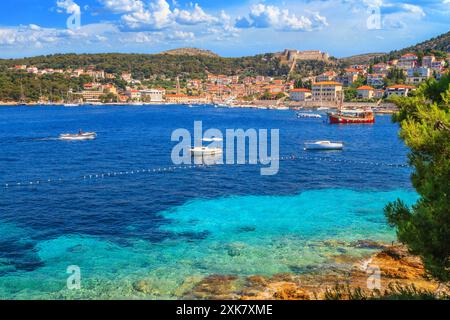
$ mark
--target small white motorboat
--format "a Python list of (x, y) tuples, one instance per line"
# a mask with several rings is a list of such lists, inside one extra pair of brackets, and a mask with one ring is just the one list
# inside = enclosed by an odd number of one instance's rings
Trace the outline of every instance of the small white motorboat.
[(64, 104), (64, 107), (79, 107), (80, 105), (76, 103), (68, 103)]
[(341, 142), (321, 141), (317, 141), (313, 142), (306, 142), (304, 143), (305, 147), (305, 150), (342, 150), (344, 146), (345, 145)]
[(207, 142), (222, 142), (223, 140), (222, 138), (214, 137), (212, 138), (203, 138), (202, 141)]
[(323, 117), (319, 114), (305, 113), (298, 112), (300, 113), (297, 113), (297, 118), (307, 118), (305, 119), (314, 118), (321, 118)]
[(190, 149), (191, 153), (191, 154), (196, 157), (203, 156), (209, 156), (213, 155), (222, 154), (223, 152), (224, 151), (220, 148), (216, 148), (200, 147), (195, 147)]
[(94, 132), (85, 132), (87, 133), (69, 134), (62, 134), (59, 136), (59, 140), (72, 141), (77, 141), (92, 140), (96, 139), (97, 134)]

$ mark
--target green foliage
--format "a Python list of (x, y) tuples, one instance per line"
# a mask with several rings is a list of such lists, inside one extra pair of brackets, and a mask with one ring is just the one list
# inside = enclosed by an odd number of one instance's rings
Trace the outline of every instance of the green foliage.
[[(297, 63), (296, 67), (294, 71), (297, 76), (302, 77), (313, 76), (324, 73), (324, 72), (333, 70), (337, 67), (336, 66), (323, 61), (307, 60), (303, 60), (305, 61), (297, 61)], [(289, 72), (289, 67), (288, 70)]]
[(118, 96), (112, 93), (109, 93), (101, 96), (100, 95), (100, 99), (102, 103), (109, 103), (118, 102)]
[(80, 90), (85, 83), (92, 82), (92, 78), (84, 76), (77, 78), (71, 78), (61, 74), (46, 75), (39, 77), (35, 75), (22, 72), (6, 71), (0, 74), (0, 101), (17, 101), (21, 100), (30, 101), (38, 101), (40, 97), (44, 97), (52, 101), (57, 101), (67, 96), (68, 91), (71, 89), (75, 92)]
[(357, 90), (354, 88), (348, 88), (344, 89), (344, 97), (345, 101), (351, 101), (357, 98)]
[(391, 283), (386, 290), (382, 291), (378, 290), (374, 290), (370, 293), (359, 288), (352, 289), (348, 286), (338, 285), (331, 289), (327, 289), (325, 293), (325, 300), (448, 300), (450, 297), (445, 294), (439, 294), (426, 290), (420, 290), (413, 285), (407, 286)]
[(116, 54), (60, 54), (21, 59), (9, 60), (0, 60), (0, 71), (2, 66), (10, 67), (23, 64), (40, 68), (52, 68), (57, 69), (76, 68), (94, 66), (98, 70), (105, 70), (105, 72), (113, 74), (119, 74), (123, 72), (132, 72), (134, 78), (139, 80), (148, 79), (155, 75), (163, 75), (170, 78), (174, 78), (178, 76), (188, 75), (193, 78), (204, 78), (207, 73), (232, 75), (245, 73), (249, 75), (280, 76), (289, 74), (289, 66), (282, 66), (278, 58), (276, 58), (271, 54), (260, 55), (248, 57), (234, 58), (228, 58), (205, 56), (173, 55), (161, 54), (154, 55), (144, 54)]
[(294, 88), (305, 88), (310, 89), (312, 88), (312, 84), (310, 80), (307, 81), (303, 81), (302, 79), (298, 79), (295, 81)]
[(386, 216), (390, 224), (396, 228), (399, 240), (407, 244), (413, 253), (420, 255), (423, 259), (426, 267), (433, 275), (442, 280), (446, 281), (450, 280), (450, 198), (450, 116), (449, 112), (450, 94), (450, 76), (446, 76), (439, 82), (433, 79), (429, 80), (421, 85), (414, 97), (397, 97), (393, 100), (401, 110), (393, 119), (401, 125), (400, 136), (411, 150), (409, 157), (410, 163), (415, 169), (411, 179), (414, 187), (421, 196), (419, 200), (412, 208), (408, 208), (401, 200), (389, 204), (385, 209)]
[(387, 75), (385, 81), (387, 85), (401, 84), (405, 83), (406, 79), (406, 76), (403, 70), (398, 68), (393, 68), (389, 70)]
[(362, 76), (358, 76), (357, 80), (352, 83), (351, 88), (357, 89), (357, 88), (366, 84), (366, 79)]

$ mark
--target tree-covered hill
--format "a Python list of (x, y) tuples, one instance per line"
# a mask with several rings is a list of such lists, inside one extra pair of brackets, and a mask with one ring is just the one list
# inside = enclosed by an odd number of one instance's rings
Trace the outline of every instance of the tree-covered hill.
[(117, 74), (118, 73), (131, 71), (134, 77), (138, 79), (148, 78), (154, 75), (164, 75), (168, 77), (174, 77), (178, 75), (188, 75), (191, 77), (204, 77), (207, 73), (233, 75), (238, 74), (260, 75), (271, 76), (280, 76), (287, 75), (289, 71), (289, 67), (281, 65), (279, 59), (275, 58), (272, 54), (267, 54), (238, 58), (226, 58), (203, 55), (193, 56), (194, 55), (146, 54), (123, 54), (112, 53), (108, 54), (60, 54), (20, 59), (0, 60), (0, 65), (3, 69), (19, 64), (31, 65), (40, 68), (50, 68), (61, 69), (94, 66), (99, 70), (104, 70), (109, 73)]
[(416, 52), (437, 51), (450, 52), (450, 31), (446, 33), (426, 41), (420, 43), (413, 46), (408, 47), (401, 50), (393, 51), (389, 54), (394, 54), (401, 55), (410, 52)]
[(407, 53), (412, 52), (416, 53), (422, 56), (426, 54), (432, 53), (436, 55), (440, 58), (445, 58), (448, 53), (450, 53), (450, 32), (446, 33), (438, 36), (428, 40), (409, 47), (398, 50), (395, 50), (388, 53), (374, 53), (358, 55), (339, 59), (339, 62), (344, 65), (357, 64), (361, 64), (376, 63), (381, 61), (385, 62), (393, 59), (397, 59), (403, 55)]

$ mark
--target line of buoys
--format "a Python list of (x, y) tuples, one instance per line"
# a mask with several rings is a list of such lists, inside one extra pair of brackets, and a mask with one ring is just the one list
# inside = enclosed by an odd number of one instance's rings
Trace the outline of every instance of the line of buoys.
[[(202, 164), (185, 165), (161, 167), (150, 169), (142, 169), (93, 174), (88, 174), (81, 176), (81, 180), (88, 180), (103, 179), (107, 177), (114, 177), (126, 175), (131, 175), (149, 173), (160, 173), (182, 169), (186, 170), (189, 169), (193, 169), (205, 167), (210, 167), (214, 165), (225, 165), (221, 163), (211, 164), (202, 163)], [(328, 162), (354, 164), (372, 166), (384, 166), (396, 168), (406, 168), (410, 166), (407, 164), (399, 164), (365, 161), (361, 161), (345, 159), (341, 159), (322, 157), (316, 157), (300, 156), (293, 154), (292, 155), (275, 158), (260, 159), (260, 162), (267, 162), (272, 160), (285, 161), (291, 160), (300, 161), (324, 161)], [(44, 179), (26, 182), (7, 183), (3, 184), (4, 188), (20, 187), (25, 186), (34, 186), (49, 183), (68, 181), (76, 181), (79, 179), (77, 178), (68, 179), (59, 178), (55, 179)], [(236, 163), (233, 165), (247, 165), (251, 164), (250, 160), (243, 163)]]
[[(178, 166), (162, 167), (150, 169), (142, 169), (126, 171), (121, 171), (104, 173), (92, 174), (88, 174), (81, 176), (80, 180), (94, 180), (103, 179), (109, 177), (115, 177), (119, 176), (140, 174), (149, 173), (160, 173), (172, 171), (179, 169), (193, 169), (202, 168), (208, 166), (205, 164), (198, 164), (196, 165), (182, 165)], [(48, 184), (53, 182), (72, 181), (78, 181), (80, 178), (74, 178), (68, 179), (58, 178), (56, 179), (52, 179), (40, 180), (24, 182), (8, 183), (4, 183), (2, 187), (7, 188), (27, 186), (34, 186), (46, 183)]]

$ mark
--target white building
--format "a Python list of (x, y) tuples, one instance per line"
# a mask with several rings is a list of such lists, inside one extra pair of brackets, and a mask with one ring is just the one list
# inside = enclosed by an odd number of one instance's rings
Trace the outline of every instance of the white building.
[(436, 60), (434, 55), (430, 55), (428, 56), (424, 56), (422, 60), (422, 66), (425, 67), (431, 68), (432, 67), (432, 63)]
[(328, 71), (316, 77), (316, 82), (319, 82), (330, 81), (334, 80), (337, 75), (334, 71)]
[(164, 98), (165, 90), (157, 89), (149, 89), (145, 90), (140, 90), (142, 101), (147, 102), (163, 102), (164, 100)]
[(431, 63), (431, 69), (435, 71), (439, 71), (438, 72), (443, 70), (445, 66), (445, 60), (437, 60)]
[(375, 95), (375, 90), (373, 87), (369, 86), (361, 86), (357, 88), (357, 94), (359, 99), (372, 99)]
[(418, 56), (412, 53), (410, 53), (403, 55), (399, 60), (397, 66), (398, 67), (405, 70), (416, 67), (418, 62)]
[(406, 97), (410, 91), (414, 90), (417, 88), (416, 87), (409, 85), (391, 85), (393, 86), (388, 86), (386, 89), (386, 96), (389, 97), (393, 95), (404, 96)]
[(375, 73), (377, 74), (368, 74), (367, 77), (367, 83), (369, 86), (380, 87), (384, 85), (384, 79), (385, 75), (383, 74)]
[(308, 89), (304, 88), (300, 88), (296, 89), (289, 90), (290, 98), (293, 101), (305, 101), (311, 98), (312, 94), (312, 91)]
[(422, 77), (427, 78), (431, 77), (432, 73), (431, 69), (427, 67), (418, 67), (414, 68), (411, 68), (407, 70), (407, 77)]
[(329, 81), (324, 82), (317, 82), (312, 85), (312, 99), (315, 101), (339, 101), (342, 99), (343, 91), (343, 85), (338, 82)]

